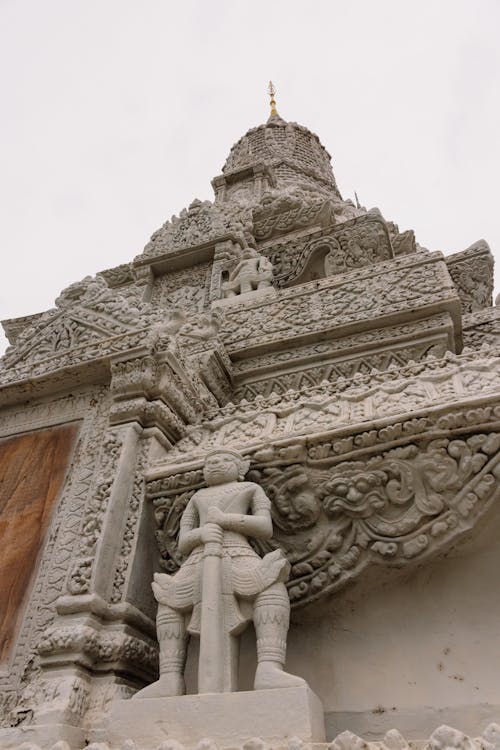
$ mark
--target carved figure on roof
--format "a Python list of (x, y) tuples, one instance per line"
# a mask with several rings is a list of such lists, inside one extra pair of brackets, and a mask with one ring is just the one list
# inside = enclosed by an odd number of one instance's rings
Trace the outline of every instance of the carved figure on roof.
[(268, 259), (260, 255), (252, 248), (246, 248), (242, 253), (241, 258), (230, 273), (227, 281), (222, 284), (222, 289), (225, 297), (233, 297), (239, 294), (246, 294), (253, 291), (271, 287), (272, 285), (272, 265)]
[(207, 456), (204, 467), (205, 488), (196, 491), (187, 504), (181, 519), (178, 548), (187, 558), (176, 575), (156, 574), (153, 589), (158, 603), (157, 630), (160, 647), (160, 680), (139, 692), (140, 697), (181, 695), (185, 692), (184, 669), (188, 634), (200, 637), (198, 689), (200, 693), (236, 691), (238, 655), (236, 638), (253, 618), (256, 633), (258, 662), (254, 684), (255, 690), (304, 685), (302, 678), (285, 673), (284, 667), (290, 605), (285, 583), (289, 575), (290, 565), (279, 548), (261, 558), (250, 545), (249, 538), (270, 539), (273, 533), (269, 499), (259, 484), (243, 480), (250, 465), (238, 452), (220, 448)]

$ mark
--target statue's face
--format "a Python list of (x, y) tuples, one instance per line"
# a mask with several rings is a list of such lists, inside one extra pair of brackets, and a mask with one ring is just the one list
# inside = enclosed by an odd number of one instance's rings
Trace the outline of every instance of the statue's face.
[(238, 480), (239, 476), (239, 464), (231, 454), (220, 453), (208, 457), (205, 462), (204, 469), (204, 478), (208, 485), (215, 485)]

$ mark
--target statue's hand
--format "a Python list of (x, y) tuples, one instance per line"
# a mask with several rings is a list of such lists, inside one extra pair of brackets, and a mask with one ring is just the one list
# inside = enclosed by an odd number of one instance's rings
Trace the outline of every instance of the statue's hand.
[(211, 524), (216, 524), (223, 528), (224, 528), (225, 516), (227, 515), (217, 507), (215, 506), (208, 509), (207, 516), (207, 522)]
[(212, 543), (222, 544), (223, 540), (223, 530), (219, 525), (212, 522), (208, 522), (201, 528), (200, 533), (201, 540), (203, 544)]

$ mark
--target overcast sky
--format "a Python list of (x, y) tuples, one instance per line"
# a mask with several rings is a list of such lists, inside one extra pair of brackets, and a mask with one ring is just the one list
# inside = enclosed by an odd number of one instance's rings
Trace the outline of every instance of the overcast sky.
[(0, 0), (0, 238), (2, 250), (1, 319), (48, 310), (61, 289), (86, 275), (132, 260), (158, 226), (193, 200), (212, 198), (210, 179), (220, 172), (231, 145), (249, 128), (264, 122), (268, 115), (267, 83), (271, 77), (277, 88), (278, 111), (284, 119), (296, 121), (316, 132), (332, 156), (334, 171), (344, 198), (356, 193), (367, 208), (375, 206), (403, 229), (413, 228), (421, 245), (448, 253), (464, 249), (479, 238), (485, 238), (500, 261), (500, 227), (497, 183), (500, 172), (500, 0), (245, 0)]

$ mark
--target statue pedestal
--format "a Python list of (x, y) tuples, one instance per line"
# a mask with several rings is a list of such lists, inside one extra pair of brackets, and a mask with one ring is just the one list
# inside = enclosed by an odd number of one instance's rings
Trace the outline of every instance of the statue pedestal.
[(306, 742), (325, 742), (325, 735), (323, 707), (318, 697), (306, 686), (290, 688), (262, 690), (243, 692), (191, 695), (165, 698), (157, 697), (118, 701), (113, 705), (105, 738), (111, 747), (118, 747), (127, 739), (133, 739), (140, 748), (155, 748), (166, 740), (176, 740), (191, 749), (201, 740), (207, 738), (214, 740), (220, 748), (240, 746), (251, 738), (258, 737), (275, 746), (286, 745), (287, 739), (295, 736)]

